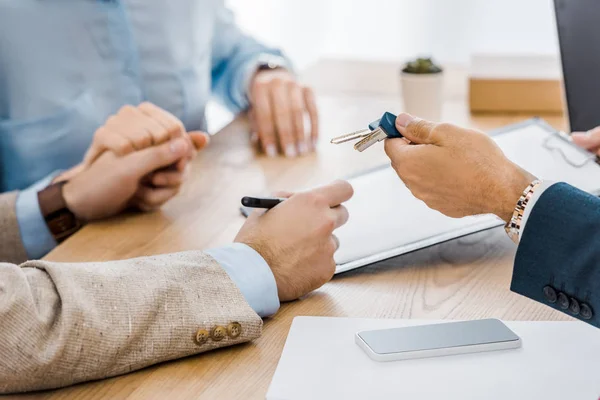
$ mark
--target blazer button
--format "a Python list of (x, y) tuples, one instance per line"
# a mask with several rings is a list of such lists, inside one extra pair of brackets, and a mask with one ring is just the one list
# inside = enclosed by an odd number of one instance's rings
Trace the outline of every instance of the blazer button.
[(544, 286), (543, 291), (544, 295), (547, 301), (552, 304), (556, 302), (557, 300), (557, 294), (555, 290), (552, 286)]
[(226, 328), (225, 328), (221, 326), (217, 326), (212, 330), (211, 335), (212, 340), (217, 342), (220, 341), (226, 337), (227, 332)]
[(242, 329), (241, 325), (237, 322), (233, 322), (228, 325), (227, 329), (227, 333), (230, 338), (234, 339), (240, 336)]
[(574, 315), (578, 315), (580, 312), (580, 304), (577, 299), (576, 299), (572, 297), (570, 299), (569, 311)]
[(202, 345), (206, 343), (209, 337), (209, 334), (207, 330), (203, 329), (200, 329), (196, 332), (195, 339), (196, 344), (201, 346)]
[(561, 309), (566, 310), (569, 308), (569, 299), (564, 293), (560, 292), (559, 291), (557, 299), (558, 305)]
[(579, 314), (582, 319), (586, 320), (590, 320), (593, 316), (593, 312), (592, 307), (585, 303), (581, 303), (580, 308), (580, 312)]

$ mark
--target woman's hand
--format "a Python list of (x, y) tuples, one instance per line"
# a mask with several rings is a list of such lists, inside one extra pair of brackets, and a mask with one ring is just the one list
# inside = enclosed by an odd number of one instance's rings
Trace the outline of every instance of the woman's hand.
[(182, 122), (170, 113), (150, 103), (146, 102), (136, 107), (129, 105), (122, 107), (117, 114), (110, 117), (103, 126), (96, 131), (92, 144), (86, 154), (82, 164), (62, 175), (59, 180), (67, 179), (88, 168), (105, 152), (111, 152), (120, 157), (151, 147), (160, 145), (170, 140), (184, 138), (189, 144), (187, 154), (173, 164), (150, 173), (142, 180), (132, 201), (133, 205), (144, 211), (150, 211), (158, 208), (168, 200), (178, 193), (182, 184), (189, 175), (189, 162), (196, 156), (198, 151), (205, 147), (209, 141), (209, 136), (202, 132), (191, 132), (187, 133)]

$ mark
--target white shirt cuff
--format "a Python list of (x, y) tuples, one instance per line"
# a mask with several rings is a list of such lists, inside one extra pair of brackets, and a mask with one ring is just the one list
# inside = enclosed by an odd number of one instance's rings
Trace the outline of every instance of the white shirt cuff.
[(208, 250), (204, 252), (213, 257), (225, 270), (242, 293), (244, 297), (254, 311), (261, 317), (267, 317), (276, 313), (280, 306), (276, 282), (273, 274), (270, 268), (261, 255), (249, 246), (241, 243), (234, 243), (229, 245)]
[(543, 193), (545, 191), (553, 185), (558, 182), (552, 181), (542, 181), (537, 188), (530, 199), (524, 211), (523, 216), (521, 222), (521, 226), (519, 234), (519, 237), (522, 237), (523, 233), (524, 233), (527, 221), (536, 203)]

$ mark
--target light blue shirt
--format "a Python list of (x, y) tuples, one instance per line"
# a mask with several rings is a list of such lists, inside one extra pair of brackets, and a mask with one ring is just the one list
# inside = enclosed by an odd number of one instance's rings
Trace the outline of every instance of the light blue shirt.
[(247, 245), (239, 243), (234, 243), (230, 245), (205, 251), (205, 252), (214, 258), (226, 271), (232, 280), (240, 290), (251, 307), (259, 316), (264, 317), (270, 316), (276, 313), (280, 305), (276, 283), (274, 276), (269, 266), (259, 253)]
[(96, 130), (123, 105), (149, 101), (169, 111), (182, 120), (188, 130), (205, 129), (205, 108), (212, 94), (234, 112), (247, 108), (247, 84), (260, 59), (266, 55), (281, 56), (280, 51), (262, 45), (239, 30), (223, 0), (59, 0), (47, 1), (25, 0), (8, 0), (0, 2), (0, 191), (23, 190), (17, 198), (17, 216), (24, 244), (30, 258), (40, 258), (56, 245), (40, 216), (36, 192), (48, 183), (48, 176), (57, 170), (70, 168), (80, 162)]

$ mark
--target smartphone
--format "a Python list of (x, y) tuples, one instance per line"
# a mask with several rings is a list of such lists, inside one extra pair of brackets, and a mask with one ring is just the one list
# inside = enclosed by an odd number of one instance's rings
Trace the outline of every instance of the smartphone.
[(379, 330), (363, 331), (356, 333), (355, 338), (356, 343), (375, 361), (391, 361), (433, 357), (520, 348), (522, 343), (521, 339), (503, 323), (495, 318), (461, 322), (454, 322)]

